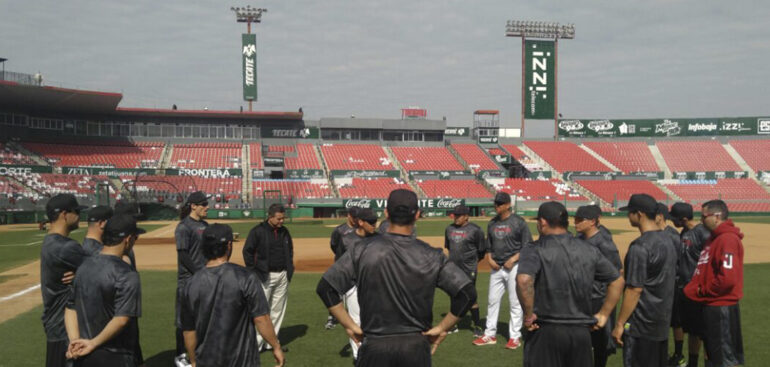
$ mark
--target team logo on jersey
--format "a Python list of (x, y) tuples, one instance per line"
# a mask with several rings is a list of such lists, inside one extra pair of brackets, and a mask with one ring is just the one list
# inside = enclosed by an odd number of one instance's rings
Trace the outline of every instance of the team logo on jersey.
[(733, 254), (729, 253), (727, 253), (724, 255), (723, 266), (725, 269), (732, 269), (733, 267)]
[(460, 242), (465, 239), (466, 236), (467, 238), (467, 233), (466, 233), (462, 231), (452, 231), (449, 236), (452, 242), (456, 243)]
[(692, 241), (688, 239), (683, 239), (682, 242), (686, 248), (687, 246), (688, 248), (692, 246)]
[(710, 246), (706, 246), (701, 252), (698, 262), (698, 265), (707, 264), (708, 264), (709, 260), (709, 254)]
[(496, 239), (502, 239), (509, 235), (512, 231), (512, 229), (508, 226), (497, 226), (493, 228), (493, 234)]

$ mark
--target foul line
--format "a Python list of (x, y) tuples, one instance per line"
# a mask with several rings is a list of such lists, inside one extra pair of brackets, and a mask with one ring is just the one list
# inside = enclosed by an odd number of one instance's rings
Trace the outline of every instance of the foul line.
[(0, 298), (0, 302), (2, 302), (16, 298), (33, 291), (40, 288), (41, 284), (38, 284), (8, 296), (2, 297)]
[(0, 245), (0, 247), (25, 247), (41, 243), (40, 241), (35, 241), (25, 244), (8, 244)]

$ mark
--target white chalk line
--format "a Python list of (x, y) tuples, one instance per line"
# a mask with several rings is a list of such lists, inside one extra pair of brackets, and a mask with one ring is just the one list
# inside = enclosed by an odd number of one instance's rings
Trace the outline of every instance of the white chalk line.
[(21, 296), (28, 293), (36, 290), (40, 288), (41, 284), (38, 284), (33, 286), (5, 297), (0, 297), (0, 302), (2, 302), (10, 300)]
[(43, 242), (39, 241), (36, 241), (32, 242), (24, 244), (6, 244), (0, 245), (0, 247), (26, 247), (31, 246), (36, 244), (40, 244)]

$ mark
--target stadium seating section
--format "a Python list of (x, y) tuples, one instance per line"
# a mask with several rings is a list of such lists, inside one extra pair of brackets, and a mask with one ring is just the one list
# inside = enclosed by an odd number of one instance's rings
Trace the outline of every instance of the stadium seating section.
[(343, 144), (323, 144), (321, 147), (322, 154), (327, 166), (330, 170), (393, 170), (394, 168), (388, 156), (382, 147), (377, 145), (359, 144), (353, 144), (349, 145)]
[(160, 142), (122, 143), (109, 142), (99, 143), (90, 142), (86, 144), (58, 144), (24, 143), (23, 147), (42, 156), (49, 162), (58, 166), (72, 166), (89, 167), (93, 166), (123, 168), (158, 168), (164, 144)]
[(676, 184), (668, 184), (664, 186), (684, 200), (690, 202), (700, 202), (718, 198), (725, 201), (736, 200), (748, 200), (761, 201), (766, 200), (770, 201), (770, 194), (763, 188), (754, 181), (749, 179), (720, 179), (722, 180), (700, 181), (691, 181), (683, 180)]
[(475, 180), (421, 180), (416, 182), (427, 197), (434, 198), (492, 198), (493, 194), (482, 184)]
[(264, 168), (262, 157), (262, 147), (260, 143), (256, 143), (249, 144), (250, 167), (256, 169), (260, 169)]
[(527, 141), (523, 143), (549, 164), (555, 170), (559, 172), (578, 171), (593, 171), (608, 172), (612, 170), (600, 161), (574, 143), (568, 142), (538, 141)]
[[(297, 157), (286, 157), (284, 161), (284, 167), (291, 170), (304, 169), (322, 169), (315, 148), (312, 144), (297, 144), (296, 147)], [(275, 147), (270, 145), (269, 149)]]
[(339, 185), (337, 188), (340, 194), (341, 198), (387, 198), (391, 191), (397, 189), (406, 189), (411, 190), (410, 186), (399, 179), (393, 178), (353, 178), (351, 184), (347, 185)]
[(214, 168), (218, 169), (241, 168), (242, 146), (237, 143), (196, 143), (192, 144), (178, 144), (174, 145), (169, 168), (206, 169)]
[(729, 155), (718, 141), (713, 140), (711, 141), (659, 141), (656, 144), (671, 172), (697, 172), (720, 171), (739, 171), (741, 170), (737, 163)]
[(264, 191), (273, 190), (279, 190), (283, 198), (306, 199), (331, 198), (333, 195), (328, 184), (311, 183), (310, 181), (290, 180), (255, 180), (252, 182), (253, 188), (252, 192), (254, 200), (262, 200)]
[(645, 193), (650, 195), (659, 201), (663, 201), (667, 199), (667, 195), (661, 189), (651, 182), (642, 180), (636, 181), (614, 180), (610, 181), (600, 180), (584, 180), (575, 182), (597, 196), (602, 200), (610, 204), (616, 201), (628, 201), (631, 195), (637, 193)]
[(81, 195), (93, 194), (99, 185), (107, 185), (110, 189), (110, 195), (115, 194), (115, 190), (107, 176), (93, 176), (43, 173), (34, 173), (24, 176), (15, 177), (26, 186), (31, 188), (35, 191), (52, 194), (67, 193)]
[(504, 184), (494, 187), (498, 191), (503, 191), (517, 196), (517, 200), (540, 201), (550, 200), (563, 201), (566, 195), (568, 201), (587, 201), (588, 199), (573, 190), (566, 184), (556, 180), (536, 180), (522, 179), (506, 178)]
[(9, 178), (4, 176), (0, 176), (0, 194), (3, 194), (7, 196), (10, 196), (24, 193), (30, 191), (24, 187), (13, 181)]
[(729, 143), (741, 156), (754, 171), (770, 171), (770, 140), (731, 140)]
[(401, 165), (407, 171), (460, 171), (465, 169), (445, 147), (391, 147), (391, 149)]
[(476, 144), (452, 144), (451, 146), (457, 153), (460, 157), (469, 167), (473, 172), (477, 172), (481, 170), (498, 170), (501, 168)]
[(531, 172), (536, 171), (543, 171), (544, 167), (539, 163), (530, 157), (525, 153), (518, 147), (514, 145), (503, 145), (502, 148), (510, 154), (513, 158), (524, 166), (527, 170)]
[(19, 152), (4, 144), (0, 143), (0, 164), (15, 165), (35, 165), (38, 164), (29, 157)]
[[(200, 190), (208, 194), (218, 196), (214, 199), (218, 201), (240, 198), (242, 189), (242, 179), (238, 177), (218, 178), (206, 178), (194, 176), (140, 176), (136, 188), (138, 192), (184, 194)], [(133, 185), (128, 183), (134, 179), (126, 177), (123, 179), (126, 190), (133, 190)]]
[(592, 150), (616, 167), (625, 173), (642, 172), (656, 172), (660, 170), (655, 160), (646, 143), (642, 142), (587, 142), (583, 144)]

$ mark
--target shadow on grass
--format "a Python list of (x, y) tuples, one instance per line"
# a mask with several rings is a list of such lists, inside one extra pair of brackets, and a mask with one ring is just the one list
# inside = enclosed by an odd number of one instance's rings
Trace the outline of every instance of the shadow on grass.
[(148, 367), (166, 367), (173, 366), (174, 364), (175, 350), (167, 350), (159, 353), (146, 359), (144, 364)]
[(279, 332), (279, 337), (281, 344), (285, 346), (289, 344), (293, 341), (307, 334), (308, 325), (300, 324), (302, 325), (294, 325), (282, 328)]

